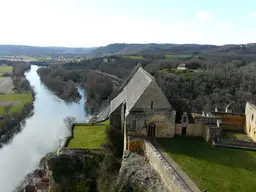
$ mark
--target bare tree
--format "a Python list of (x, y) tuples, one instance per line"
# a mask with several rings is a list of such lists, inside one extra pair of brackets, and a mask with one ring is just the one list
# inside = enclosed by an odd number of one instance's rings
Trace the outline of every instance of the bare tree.
[(72, 125), (76, 122), (76, 118), (75, 117), (71, 117), (69, 116), (64, 118), (64, 122), (69, 131), (71, 132)]

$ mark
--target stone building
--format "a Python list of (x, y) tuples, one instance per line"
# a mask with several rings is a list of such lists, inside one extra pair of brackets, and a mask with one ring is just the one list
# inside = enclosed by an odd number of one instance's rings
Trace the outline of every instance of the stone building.
[(182, 110), (182, 104), (175, 102), (170, 103), (158, 85), (153, 77), (138, 64), (125, 81), (121, 87), (116, 97), (110, 102), (110, 125), (114, 127), (122, 129), (124, 132), (124, 150), (131, 150), (132, 146), (140, 145), (140, 137), (172, 137), (176, 135), (201, 136), (205, 138), (211, 138), (206, 134), (210, 133), (202, 123), (194, 124), (192, 115), (185, 110)]
[(248, 135), (249, 136), (254, 140), (252, 141), (256, 141), (256, 105), (253, 104), (249, 102), (247, 102), (246, 105), (245, 112), (246, 118), (245, 131)]
[(182, 63), (178, 65), (177, 69), (180, 70), (186, 70), (187, 69), (186, 64)]
[(175, 116), (176, 112), (167, 99), (162, 91), (157, 84), (154, 78), (147, 72), (139, 64), (132, 72), (121, 88), (120, 93), (111, 101), (110, 114), (110, 122), (111, 126), (118, 127), (122, 126), (124, 131), (125, 149), (127, 145), (127, 136), (139, 136), (162, 137), (169, 137), (175, 135)]

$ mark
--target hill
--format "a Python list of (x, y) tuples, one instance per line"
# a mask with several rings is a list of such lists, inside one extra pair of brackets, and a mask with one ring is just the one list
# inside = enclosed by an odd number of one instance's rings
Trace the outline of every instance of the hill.
[(149, 44), (137, 44), (115, 43), (117, 44), (112, 44), (105, 46), (100, 47), (95, 49), (90, 52), (93, 56), (119, 55), (126, 55), (137, 54), (141, 55), (146, 54), (153, 54), (151, 53), (158, 54), (198, 54), (202, 53), (202, 54), (235, 55), (243, 54), (244, 55), (256, 55), (256, 44), (229, 45), (218, 46), (216, 45), (211, 45), (189, 44), (153, 44), (155, 43)]
[(9, 56), (7, 55), (14, 56), (26, 55), (31, 56), (51, 56), (63, 54), (83, 54), (88, 53), (96, 48), (77, 48), (57, 47), (40, 47), (34, 46), (14, 45), (0, 45), (0, 56)]
[(91, 54), (95, 55), (96, 56), (115, 55), (119, 55), (134, 54), (146, 52), (158, 52), (169, 48), (173, 46), (174, 44), (133, 44), (128, 44), (124, 43), (120, 44), (121, 43), (115, 43), (117, 44), (112, 44), (105, 46), (100, 47), (92, 51)]

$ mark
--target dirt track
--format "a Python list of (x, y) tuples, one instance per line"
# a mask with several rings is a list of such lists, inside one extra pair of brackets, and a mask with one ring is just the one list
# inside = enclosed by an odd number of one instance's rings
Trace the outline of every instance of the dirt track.
[(19, 104), (21, 101), (0, 101), (0, 106), (4, 106), (15, 105)]
[(11, 77), (0, 77), (0, 93), (5, 93), (5, 94), (13, 92), (13, 87), (14, 89), (13, 83)]

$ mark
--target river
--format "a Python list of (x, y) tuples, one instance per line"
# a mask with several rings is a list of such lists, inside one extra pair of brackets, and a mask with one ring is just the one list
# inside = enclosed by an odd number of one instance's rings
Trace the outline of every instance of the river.
[(15, 188), (25, 177), (29, 173), (37, 168), (42, 157), (44, 157), (46, 153), (55, 151), (58, 148), (60, 139), (64, 137), (68, 132), (68, 131), (64, 124), (63, 119), (67, 116), (71, 116), (76, 117), (77, 121), (82, 122), (88, 121), (90, 115), (85, 113), (84, 106), (85, 99), (84, 92), (80, 87), (78, 90), (82, 97), (79, 103), (67, 103), (55, 96), (41, 81), (36, 71), (39, 67), (35, 66), (31, 66), (31, 69), (25, 75), (31, 85), (35, 88), (36, 96), (34, 103), (34, 115), (27, 119), (22, 131), (15, 135), (11, 142), (0, 149), (0, 192), (12, 192)]

